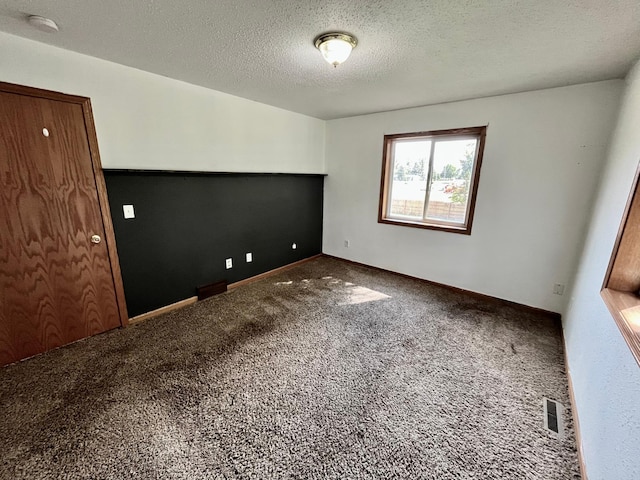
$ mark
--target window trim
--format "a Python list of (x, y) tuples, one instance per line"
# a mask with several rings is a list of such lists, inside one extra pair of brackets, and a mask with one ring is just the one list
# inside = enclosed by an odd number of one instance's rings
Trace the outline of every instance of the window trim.
[[(482, 162), (486, 137), (487, 126), (481, 126), (450, 129), (384, 135), (380, 192), (378, 215), (378, 223), (442, 231), (470, 235), (473, 222)], [(472, 137), (478, 139), (475, 163), (470, 180), (470, 194), (467, 204), (466, 223), (462, 225), (444, 222), (432, 223), (422, 220), (413, 220), (390, 217), (387, 214), (391, 189), (390, 180), (393, 176), (391, 170), (391, 151), (395, 141), (407, 139), (443, 137)], [(432, 173), (433, 150), (436, 146), (433, 141), (427, 182), (427, 190), (429, 190)], [(429, 191), (425, 191), (425, 199), (427, 199)], [(425, 209), (428, 208), (428, 202), (425, 202)]]
[(629, 196), (626, 204), (600, 294), (604, 302), (616, 323), (631, 352), (640, 366), (640, 265), (636, 259), (640, 251), (640, 231), (637, 220), (640, 215), (640, 164), (636, 171)]

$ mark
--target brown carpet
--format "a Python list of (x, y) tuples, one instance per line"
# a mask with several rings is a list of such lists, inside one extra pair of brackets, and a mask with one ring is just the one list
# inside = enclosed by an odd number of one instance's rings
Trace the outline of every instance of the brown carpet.
[(567, 432), (563, 440), (550, 437), (543, 428), (542, 397), (548, 397), (569, 405), (559, 326), (552, 319), (508, 305), (482, 301), (425, 283), (327, 258), (319, 258), (283, 273), (143, 323), (97, 336), (0, 370), (0, 478), (5, 479), (479, 479), (579, 479), (570, 411), (565, 412)]

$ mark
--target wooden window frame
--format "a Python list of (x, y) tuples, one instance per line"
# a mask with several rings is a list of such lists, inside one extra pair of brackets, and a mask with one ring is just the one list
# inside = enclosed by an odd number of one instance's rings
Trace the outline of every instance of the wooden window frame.
[[(473, 221), (480, 175), (485, 143), (487, 126), (478, 126), (453, 129), (428, 131), (384, 135), (382, 167), (378, 219), (378, 223), (442, 231), (470, 235)], [(468, 137), (478, 139), (477, 147), (474, 165), (470, 181), (469, 189), (470, 193), (467, 204), (466, 220), (464, 224), (442, 221), (431, 222), (423, 220), (412, 220), (393, 217), (387, 215), (390, 198), (390, 185), (393, 177), (392, 166), (392, 149), (395, 142), (407, 139), (435, 139), (439, 137)], [(429, 186), (431, 181), (432, 169), (430, 167), (426, 184)], [(433, 162), (434, 142), (432, 148), (429, 161)], [(425, 201), (427, 201), (429, 192), (425, 191)]]
[(601, 295), (638, 364), (640, 365), (640, 195), (639, 188), (640, 168), (639, 164), (630, 192), (601, 290)]

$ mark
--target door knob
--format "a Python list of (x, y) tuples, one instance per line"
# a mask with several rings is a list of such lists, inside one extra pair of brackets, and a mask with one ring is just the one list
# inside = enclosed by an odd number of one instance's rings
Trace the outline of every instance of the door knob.
[(101, 241), (101, 237), (98, 235), (92, 235), (91, 238), (91, 242), (95, 244), (99, 244)]

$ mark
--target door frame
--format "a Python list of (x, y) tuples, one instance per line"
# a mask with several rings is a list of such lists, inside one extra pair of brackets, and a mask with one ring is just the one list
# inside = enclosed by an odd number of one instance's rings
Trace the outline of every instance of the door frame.
[(3, 92), (81, 105), (82, 109), (97, 193), (98, 201), (102, 219), (104, 233), (111, 270), (121, 326), (125, 328), (129, 323), (124, 288), (119, 260), (116, 247), (115, 236), (108, 200), (106, 185), (104, 178), (98, 145), (90, 98), (78, 96), (5, 82), (0, 82), (0, 92)]

